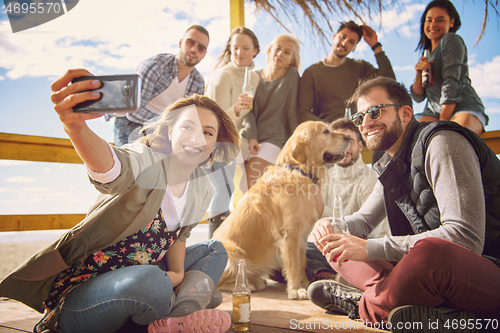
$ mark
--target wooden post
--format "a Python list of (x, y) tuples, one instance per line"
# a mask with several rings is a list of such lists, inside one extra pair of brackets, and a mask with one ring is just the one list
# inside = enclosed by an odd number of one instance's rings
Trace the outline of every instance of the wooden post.
[(235, 28), (239, 26), (243, 26), (245, 25), (244, 18), (244, 0), (230, 0), (230, 29), (231, 31)]

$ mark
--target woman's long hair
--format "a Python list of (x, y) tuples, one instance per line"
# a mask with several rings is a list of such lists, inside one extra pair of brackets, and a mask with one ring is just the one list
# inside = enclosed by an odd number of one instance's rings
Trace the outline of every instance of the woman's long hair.
[(160, 120), (143, 128), (143, 133), (148, 133), (137, 140), (145, 143), (155, 150), (169, 154), (171, 151), (171, 142), (168, 134), (171, 127), (175, 125), (182, 113), (181, 109), (193, 105), (197, 107), (212, 111), (218, 120), (218, 130), (216, 146), (208, 159), (199, 165), (204, 167), (209, 161), (211, 166), (213, 161), (224, 162), (227, 164), (231, 163), (239, 153), (240, 138), (235, 124), (227, 114), (215, 101), (205, 96), (194, 94), (192, 96), (180, 99), (166, 109), (162, 114)]
[(461, 24), (460, 17), (456, 9), (452, 3), (448, 0), (434, 0), (429, 3), (426, 8), (421, 18), (420, 33), (420, 40), (416, 49), (417, 50), (423, 50), (431, 48), (431, 42), (425, 34), (424, 28), (427, 14), (430, 9), (436, 7), (440, 8), (446, 11), (451, 20), (454, 20), (454, 25), (450, 28), (449, 32), (456, 32), (460, 28)]
[(227, 64), (231, 61), (231, 43), (232, 37), (236, 34), (240, 34), (245, 35), (251, 38), (254, 47), (257, 52), (255, 56), (260, 52), (260, 48), (258, 40), (255, 34), (249, 29), (243, 26), (240, 26), (235, 28), (231, 31), (230, 35), (227, 41), (225, 49), (217, 60), (217, 64), (214, 69), (221, 67)]
[(269, 63), (271, 56), (271, 51), (273, 46), (278, 43), (284, 41), (288, 41), (293, 43), (294, 47), (292, 58), (290, 65), (292, 67), (296, 67), (299, 71), (300, 69), (300, 42), (295, 36), (286, 34), (283, 34), (276, 37), (267, 48), (267, 63)]

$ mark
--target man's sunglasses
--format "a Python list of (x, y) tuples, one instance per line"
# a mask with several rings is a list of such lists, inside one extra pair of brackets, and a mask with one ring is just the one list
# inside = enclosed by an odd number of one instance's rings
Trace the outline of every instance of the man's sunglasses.
[(202, 53), (206, 52), (207, 48), (206, 46), (198, 42), (193, 39), (189, 38), (186, 38), (185, 41), (186, 41), (186, 45), (190, 48), (194, 46), (195, 45), (197, 45), (197, 48), (198, 52)]
[(358, 127), (362, 125), (364, 117), (366, 113), (370, 119), (375, 120), (379, 119), (381, 117), (381, 113), (383, 108), (389, 106), (394, 106), (399, 107), (403, 105), (397, 104), (380, 104), (368, 108), (366, 112), (362, 113), (355, 113), (355, 114), (351, 116), (351, 121), (352, 121), (354, 125)]

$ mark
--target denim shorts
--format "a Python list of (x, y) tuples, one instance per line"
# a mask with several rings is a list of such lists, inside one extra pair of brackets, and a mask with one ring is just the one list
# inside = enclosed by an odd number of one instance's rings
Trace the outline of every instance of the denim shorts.
[[(482, 124), (483, 128), (484, 129), (487, 124), (487, 119), (485, 114), (481, 112), (477, 111), (459, 111), (457, 112), (452, 114), (452, 116), (453, 116), (460, 113), (467, 113), (471, 114), (477, 118), (480, 122)], [(439, 114), (430, 112), (423, 112), (421, 113), (415, 115), (415, 116), (417, 120), (421, 117), (426, 116), (430, 116), (435, 117), (439, 119)]]

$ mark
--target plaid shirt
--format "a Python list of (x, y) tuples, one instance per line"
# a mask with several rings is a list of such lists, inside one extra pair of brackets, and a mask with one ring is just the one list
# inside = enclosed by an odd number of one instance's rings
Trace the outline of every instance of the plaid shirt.
[[(163, 53), (142, 62), (138, 67), (136, 71), (141, 77), (141, 106), (138, 112), (134, 113), (127, 113), (127, 117), (130, 121), (144, 125), (146, 122), (159, 115), (147, 109), (146, 106), (150, 100), (157, 96), (169, 87), (174, 78), (178, 76), (177, 56), (170, 54)], [(201, 74), (194, 67), (189, 76), (187, 86), (183, 97), (187, 97), (195, 93), (202, 95), (204, 94), (204, 80)]]

